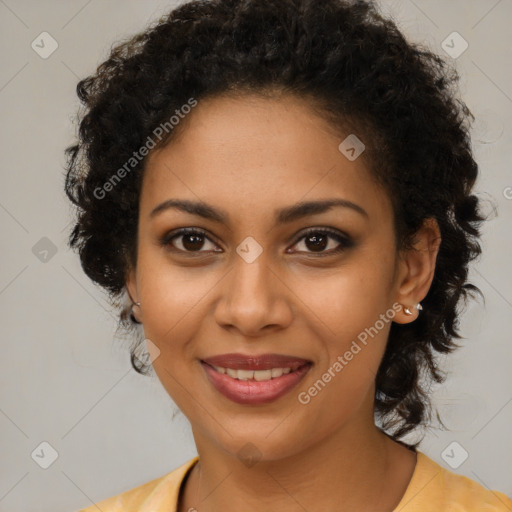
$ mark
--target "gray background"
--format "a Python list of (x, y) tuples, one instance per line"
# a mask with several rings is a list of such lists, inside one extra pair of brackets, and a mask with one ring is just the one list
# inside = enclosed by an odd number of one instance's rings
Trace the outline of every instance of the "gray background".
[[(107, 54), (111, 44), (140, 30), (175, 4), (167, 0), (45, 0), (0, 0), (0, 38), (3, 51), (0, 72), (0, 130), (1, 150), (0, 224), (1, 232), (0, 303), (2, 346), (0, 361), (0, 512), (72, 511), (131, 488), (171, 471), (196, 454), (188, 422), (177, 410), (156, 378), (140, 377), (130, 367), (126, 340), (114, 339), (115, 317), (108, 307), (106, 296), (83, 275), (77, 256), (66, 248), (66, 237), (72, 222), (71, 210), (63, 191), (64, 150), (74, 139), (73, 119), (78, 106), (75, 90), (77, 80), (91, 74)], [(511, 355), (512, 300), (510, 223), (512, 215), (511, 136), (512, 88), (510, 20), (512, 16), (512, 0), (382, 0), (382, 10), (391, 14), (411, 40), (423, 42), (455, 64), (462, 76), (460, 93), (477, 118), (473, 131), (474, 150), (482, 171), (477, 191), (497, 204), (498, 214), (485, 226), (484, 241), (485, 254), (471, 272), (472, 279), (486, 295), (486, 303), (472, 303), (461, 320), (465, 346), (446, 361), (452, 373), (446, 384), (433, 390), (435, 400), (450, 432), (431, 429), (419, 448), (443, 466), (512, 496), (512, 395), (510, 371)], [(467, 50), (454, 60), (445, 54), (441, 44), (455, 30), (470, 44)], [(30, 45), (45, 30), (59, 43), (56, 51), (44, 60)], [(442, 455), (451, 442), (458, 442), (451, 455), (459, 458), (465, 449), (470, 457), (456, 469), (450, 468)], [(47, 470), (39, 466), (50, 453), (43, 443), (48, 442), (59, 456)]]

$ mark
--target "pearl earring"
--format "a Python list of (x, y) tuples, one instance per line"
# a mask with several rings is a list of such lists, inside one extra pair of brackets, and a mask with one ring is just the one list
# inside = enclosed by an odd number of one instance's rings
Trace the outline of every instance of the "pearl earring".
[[(408, 316), (413, 314), (411, 310), (407, 307), (402, 306), (405, 314), (408, 315)], [(421, 305), (421, 303), (419, 303), (415, 305), (416, 309), (419, 311), (423, 310), (423, 308)]]
[(141, 306), (141, 303), (139, 302), (134, 302), (131, 309), (131, 316), (130, 314), (131, 320), (135, 323), (136, 323), (140, 324), (141, 322), (137, 320), (134, 314), (133, 309), (134, 306)]

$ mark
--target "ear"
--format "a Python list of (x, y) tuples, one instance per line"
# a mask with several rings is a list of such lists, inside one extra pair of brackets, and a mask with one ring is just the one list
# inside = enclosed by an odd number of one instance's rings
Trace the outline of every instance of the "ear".
[[(135, 269), (131, 268), (128, 273), (125, 285), (132, 303), (138, 302), (140, 300), (138, 299), (139, 295), (137, 289), (136, 273)], [(132, 306), (132, 312), (138, 322), (142, 323), (142, 315), (141, 308), (137, 306)]]
[[(400, 253), (399, 268), (397, 274), (395, 301), (401, 304), (401, 308), (394, 317), (395, 322), (403, 324), (414, 321), (420, 312), (416, 307), (427, 294), (430, 288), (434, 275), (437, 256), (441, 242), (440, 230), (436, 220), (428, 217), (424, 222), (422, 226), (414, 236), (413, 247)], [(406, 314), (405, 309), (409, 310), (413, 314)]]

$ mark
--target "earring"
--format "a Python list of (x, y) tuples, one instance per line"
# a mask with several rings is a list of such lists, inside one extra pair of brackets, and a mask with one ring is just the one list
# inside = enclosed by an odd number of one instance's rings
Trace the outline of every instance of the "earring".
[(141, 306), (140, 302), (134, 302), (131, 309), (131, 315), (130, 313), (131, 320), (135, 323), (136, 323), (140, 324), (141, 322), (137, 320), (134, 314), (133, 310), (134, 306)]
[[(407, 307), (402, 306), (405, 314), (407, 315), (411, 315), (413, 314), (411, 310)], [(415, 305), (415, 308), (419, 311), (423, 310), (423, 308), (420, 303), (419, 303)]]

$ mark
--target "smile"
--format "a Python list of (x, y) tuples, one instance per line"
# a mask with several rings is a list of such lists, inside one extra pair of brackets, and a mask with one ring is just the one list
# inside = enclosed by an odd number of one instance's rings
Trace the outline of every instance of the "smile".
[(240, 354), (228, 354), (201, 360), (201, 365), (211, 385), (225, 397), (236, 403), (254, 405), (272, 402), (290, 392), (303, 378), (312, 366), (311, 362), (304, 359), (271, 354), (260, 356), (248, 356)]

